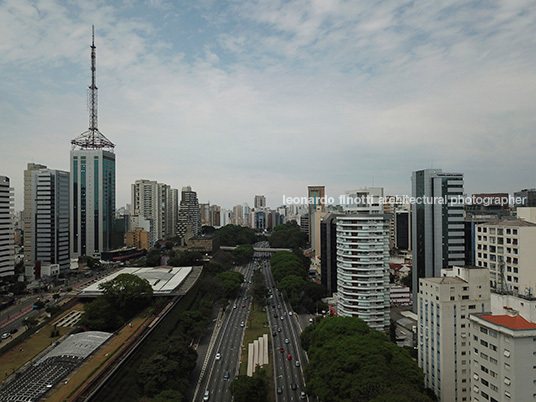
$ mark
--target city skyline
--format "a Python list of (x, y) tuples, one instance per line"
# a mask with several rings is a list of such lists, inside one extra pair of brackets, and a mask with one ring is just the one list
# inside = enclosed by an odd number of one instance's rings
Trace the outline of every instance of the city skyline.
[(206, 1), (179, 7), (161, 0), (142, 5), (131, 2), (111, 2), (105, 8), (83, 3), (19, 1), (0, 4), (0, 32), (4, 39), (0, 50), (2, 142), (1, 174), (8, 176), (15, 191), (15, 210), (23, 210), (23, 172), (28, 162), (41, 163), (55, 169), (69, 170), (70, 140), (88, 127), (85, 91), (90, 82), (88, 48), (92, 24), (99, 53), (98, 66), (100, 130), (117, 144), (117, 207), (127, 204), (130, 198), (130, 185), (139, 179), (158, 180), (178, 189), (191, 184), (202, 203), (208, 201), (229, 208), (247, 201), (251, 206), (254, 194), (264, 194), (270, 207), (282, 205), (282, 196), (304, 196), (309, 185), (326, 185), (326, 195), (337, 197), (350, 187), (382, 185), (388, 194), (410, 194), (412, 171), (433, 167), (465, 173), (465, 192), (511, 192), (536, 186), (534, 180), (519, 173), (535, 170), (533, 130), (536, 81), (533, 25), (536, 7), (529, 1), (488, 4), (469, 3), (412, 5), (396, 2), (354, 4), (340, 1), (247, 3)]

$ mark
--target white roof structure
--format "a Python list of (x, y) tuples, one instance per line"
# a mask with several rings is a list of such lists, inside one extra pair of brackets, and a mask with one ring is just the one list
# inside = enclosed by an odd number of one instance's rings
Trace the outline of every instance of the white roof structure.
[(112, 334), (107, 332), (97, 331), (89, 331), (71, 335), (49, 352), (34, 365), (37, 365), (52, 357), (63, 356), (75, 357), (84, 359), (105, 342)]
[(158, 296), (173, 295), (173, 291), (180, 286), (192, 271), (192, 267), (141, 267), (131, 267), (117, 271), (81, 290), (79, 296), (96, 296), (103, 294), (98, 285), (107, 282), (124, 273), (133, 274), (148, 281), (153, 289), (153, 295)]

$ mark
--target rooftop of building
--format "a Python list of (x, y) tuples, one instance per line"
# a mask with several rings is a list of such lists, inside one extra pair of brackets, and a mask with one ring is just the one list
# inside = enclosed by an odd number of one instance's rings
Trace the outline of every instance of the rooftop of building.
[(536, 227), (536, 224), (531, 222), (526, 221), (522, 219), (495, 219), (484, 223), (484, 225), (489, 226), (499, 226), (520, 227)]
[(93, 283), (81, 291), (79, 295), (94, 297), (98, 296), (103, 293), (100, 285), (113, 279), (119, 275), (125, 273), (132, 274), (147, 280), (152, 287), (155, 296), (161, 296), (174, 295), (174, 291), (183, 283), (192, 271), (192, 267), (131, 267), (122, 269), (111, 274), (100, 280)]
[(533, 323), (527, 320), (520, 315), (492, 315), (478, 314), (476, 315), (485, 320), (494, 324), (502, 326), (514, 330), (519, 330), (536, 329), (536, 323)]
[(439, 284), (463, 284), (467, 283), (466, 281), (458, 277), (444, 276), (442, 277), (437, 277), (425, 278), (426, 280)]

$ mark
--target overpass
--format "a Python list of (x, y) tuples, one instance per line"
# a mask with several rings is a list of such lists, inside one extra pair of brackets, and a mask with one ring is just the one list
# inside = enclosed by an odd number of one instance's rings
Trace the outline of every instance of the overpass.
[[(287, 251), (292, 252), (292, 249), (284, 248), (258, 248), (254, 247), (254, 252), (265, 252), (274, 253), (280, 251)], [(221, 246), (220, 249), (225, 250), (233, 250), (237, 247), (227, 246)]]

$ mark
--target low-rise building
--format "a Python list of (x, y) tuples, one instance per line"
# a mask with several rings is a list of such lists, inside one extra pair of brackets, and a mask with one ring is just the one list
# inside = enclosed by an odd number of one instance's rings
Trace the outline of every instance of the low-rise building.
[(411, 305), (412, 300), (411, 299), (411, 292), (409, 287), (398, 285), (390, 285), (390, 302), (391, 306), (407, 306)]
[(151, 242), (150, 233), (146, 231), (141, 228), (137, 228), (133, 231), (130, 231), (125, 234), (125, 247), (134, 247), (138, 249), (144, 249), (148, 251), (151, 249)]
[(472, 378), (471, 401), (533, 401), (536, 397), (536, 379), (535, 375), (536, 359), (536, 324), (527, 320), (515, 310), (511, 309), (507, 314), (495, 315), (487, 313), (471, 314), (472, 366)]
[(206, 253), (212, 255), (216, 253), (220, 247), (219, 235), (206, 235), (204, 236), (195, 236), (189, 239), (187, 246), (187, 251), (197, 251), (202, 253)]

